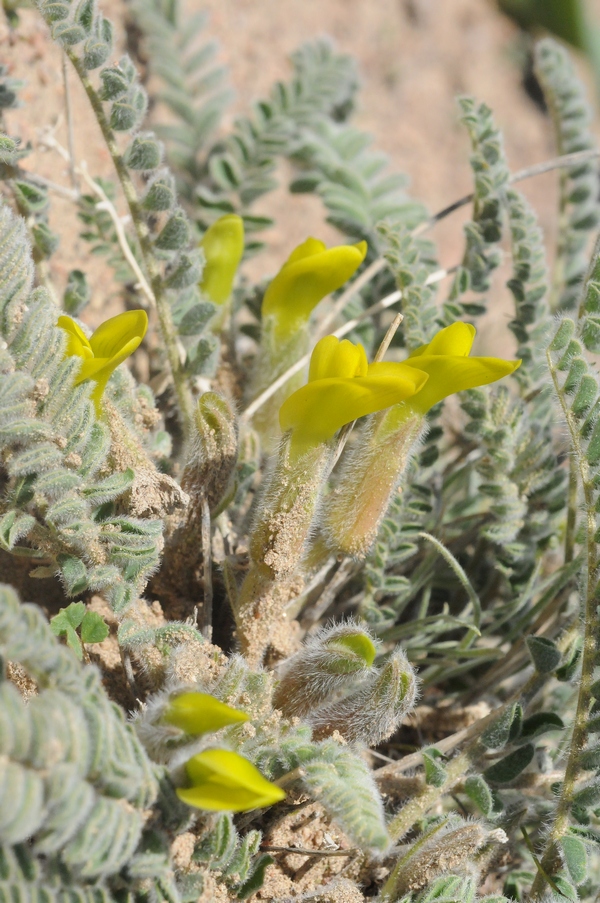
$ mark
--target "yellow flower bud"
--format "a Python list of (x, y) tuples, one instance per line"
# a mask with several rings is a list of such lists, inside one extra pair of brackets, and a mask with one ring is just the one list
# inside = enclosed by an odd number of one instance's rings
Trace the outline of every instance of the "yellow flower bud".
[(280, 408), (280, 425), (284, 432), (291, 430), (290, 459), (297, 458), (308, 450), (330, 440), (342, 426), (356, 419), (402, 402), (419, 392), (427, 381), (427, 374), (404, 364), (368, 364), (363, 347), (346, 340), (340, 341), (333, 336), (326, 336), (318, 342), (312, 354), (308, 383), (289, 397)]
[(274, 337), (279, 341), (287, 341), (309, 318), (314, 308), (326, 295), (342, 286), (356, 271), (364, 259), (368, 245), (363, 241), (353, 245), (344, 245), (327, 249), (323, 242), (314, 238), (309, 238), (294, 250), (268, 287), (263, 300), (262, 311), (263, 319), (274, 319)]
[(244, 251), (244, 227), (242, 218), (234, 214), (228, 214), (221, 217), (207, 229), (199, 243), (200, 248), (204, 251), (206, 261), (200, 284), (201, 291), (215, 304), (222, 305), (227, 301), (231, 294), (235, 276)]
[(91, 395), (99, 414), (101, 409), (100, 404), (102, 395), (112, 372), (129, 356), (138, 348), (147, 330), (148, 319), (145, 311), (141, 309), (122, 313), (103, 322), (88, 340), (82, 330), (72, 318), (63, 315), (58, 318), (57, 325), (67, 333), (68, 341), (66, 354), (80, 357), (83, 362), (76, 380), (76, 385), (88, 379), (95, 382), (96, 386)]
[(196, 735), (217, 731), (224, 727), (245, 722), (249, 719), (248, 715), (227, 705), (209, 694), (191, 691), (179, 694), (170, 701), (163, 716), (163, 721), (179, 728), (189, 734)]
[(221, 749), (210, 749), (194, 756), (186, 764), (186, 773), (192, 787), (176, 789), (177, 795), (185, 803), (194, 807), (210, 811), (242, 811), (269, 806), (285, 798), (285, 793), (281, 788), (265, 779), (252, 763), (235, 752)]

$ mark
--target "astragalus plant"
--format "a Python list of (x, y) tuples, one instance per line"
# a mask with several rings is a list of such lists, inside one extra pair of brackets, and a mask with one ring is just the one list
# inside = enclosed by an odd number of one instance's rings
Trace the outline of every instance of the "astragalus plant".
[[(28, 151), (13, 134), (0, 134), (0, 569), (0, 900), (15, 903), (187, 903), (227, 899), (404, 902), (596, 899), (600, 875), (600, 683), (598, 548), (600, 497), (600, 269), (598, 168), (585, 97), (564, 49), (548, 40), (537, 45), (536, 70), (556, 134), (557, 159), (526, 173), (511, 174), (491, 111), (473, 98), (459, 98), (460, 116), (471, 140), (474, 186), (462, 260), (441, 271), (427, 232), (446, 211), (431, 218), (349, 120), (358, 83), (352, 61), (322, 41), (302, 47), (292, 58), (293, 73), (226, 133), (216, 130), (230, 94), (197, 19), (183, 20), (175, 3), (135, 0), (130, 30), (159, 105), (151, 104), (132, 57), (113, 55), (113, 26), (92, 0), (42, 0), (37, 9), (85, 91), (114, 166), (114, 179), (100, 179), (71, 157), (72, 188), (41, 178), (21, 163)], [(270, 222), (253, 204), (276, 187), (281, 158), (294, 170), (291, 191), (316, 193), (340, 237), (334, 247), (308, 236), (264, 283), (252, 284), (244, 267)], [(47, 215), (57, 188), (77, 206), (85, 240), (124, 292), (92, 331), (85, 257), (60, 288), (47, 265), (59, 242)], [(550, 273), (535, 213), (516, 188), (519, 179), (550, 167), (561, 181), (558, 238)], [(475, 328), (503, 258), (514, 305), (510, 340), (483, 350)], [(0, 103), (18, 123), (19, 85), (2, 69)], [(146, 373), (156, 393), (131, 373)]]

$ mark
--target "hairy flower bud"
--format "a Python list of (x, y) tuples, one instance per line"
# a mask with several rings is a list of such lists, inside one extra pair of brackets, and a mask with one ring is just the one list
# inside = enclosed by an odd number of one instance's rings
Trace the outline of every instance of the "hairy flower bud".
[(302, 650), (286, 662), (274, 695), (274, 706), (279, 709), (288, 717), (309, 715), (343, 689), (347, 689), (357, 679), (363, 678), (371, 672), (376, 653), (376, 646), (367, 631), (352, 623), (348, 623), (321, 630), (318, 634), (308, 640)]
[(402, 650), (397, 649), (379, 670), (375, 670), (366, 682), (355, 691), (344, 697), (310, 713), (307, 718), (313, 726), (316, 738), (326, 737), (337, 731), (350, 742), (361, 742), (373, 747), (388, 738), (396, 729), (405, 715), (413, 708), (417, 694), (417, 679), (414, 671)]

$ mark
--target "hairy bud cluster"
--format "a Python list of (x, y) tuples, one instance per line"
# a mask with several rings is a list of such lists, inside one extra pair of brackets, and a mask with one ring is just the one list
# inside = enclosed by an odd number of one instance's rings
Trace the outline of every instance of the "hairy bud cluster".
[(392, 734), (402, 719), (413, 707), (417, 696), (417, 680), (413, 669), (401, 650), (396, 650), (380, 668), (374, 666), (376, 648), (370, 635), (362, 628), (350, 623), (323, 630), (308, 641), (304, 648), (286, 663), (273, 702), (287, 717), (300, 716), (312, 724), (316, 738), (324, 738), (337, 731), (350, 742), (363, 742), (373, 746), (381, 742)]

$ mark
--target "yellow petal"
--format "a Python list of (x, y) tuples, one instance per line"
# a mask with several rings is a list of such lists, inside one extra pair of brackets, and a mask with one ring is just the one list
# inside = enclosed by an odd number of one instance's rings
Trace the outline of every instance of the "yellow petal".
[(206, 261), (201, 280), (200, 287), (205, 295), (216, 304), (221, 305), (230, 297), (234, 280), (244, 249), (244, 227), (242, 218), (234, 214), (228, 214), (220, 218), (207, 229), (200, 242), (200, 246), (204, 252)]
[(321, 249), (322, 243), (315, 239), (309, 239), (295, 250), (268, 287), (263, 300), (262, 311), (264, 317), (272, 317), (275, 322), (275, 335), (278, 340), (284, 340), (308, 320), (314, 308), (326, 295), (342, 286), (353, 274), (363, 261), (368, 247), (364, 241), (357, 244), (340, 246), (329, 249)]
[(286, 267), (293, 263), (308, 257), (313, 256), (326, 250), (326, 245), (320, 240), (313, 237), (309, 237), (302, 243), (295, 248), (290, 255), (284, 265)]
[(329, 441), (342, 426), (356, 419), (399, 403), (411, 397), (423, 387), (428, 379), (427, 374), (404, 364), (395, 364), (394, 376), (374, 374), (355, 378), (328, 378), (310, 382), (290, 396), (281, 407), (279, 417), (282, 431), (293, 430), (289, 454), (293, 457), (298, 456), (315, 446)]
[(179, 728), (189, 734), (198, 735), (209, 732), (217, 731), (226, 726), (247, 721), (249, 716), (245, 713), (229, 706), (209, 694), (198, 692), (187, 692), (176, 695), (170, 702), (163, 717), (164, 721)]
[(234, 752), (220, 749), (210, 749), (195, 756), (186, 763), (187, 776), (192, 784), (191, 788), (177, 790), (178, 797), (188, 805), (211, 811), (244, 811), (271, 805), (285, 798), (285, 793), (281, 788), (265, 779), (251, 762)]
[[(139, 346), (146, 332), (148, 325), (148, 320), (146, 311), (139, 309), (122, 313), (103, 322), (95, 331), (90, 339), (90, 345), (95, 357), (110, 359), (120, 355), (119, 363), (134, 350)], [(131, 348), (126, 355), (122, 357), (122, 350), (126, 347)], [(130, 343), (137, 338), (137, 343), (133, 348)]]
[[(442, 355), (420, 355), (414, 365), (429, 375), (429, 379), (422, 389), (409, 400), (409, 408), (423, 414), (444, 398), (456, 392), (489, 384), (513, 373), (520, 366), (521, 360), (510, 361), (489, 357), (473, 357)], [(405, 363), (410, 366), (413, 358), (409, 358)]]
[(96, 357), (84, 361), (79, 372), (76, 383), (80, 383), (86, 379), (91, 379), (98, 381), (106, 377), (106, 381), (116, 368), (121, 363), (137, 349), (142, 340), (141, 337), (135, 337), (120, 348), (119, 352), (110, 358)]
[(429, 344), (420, 347), (411, 352), (410, 358), (424, 354), (435, 355), (469, 356), (476, 333), (475, 327), (470, 324), (459, 321), (439, 331), (433, 338)]
[(348, 340), (340, 340), (332, 335), (324, 337), (316, 344), (311, 356), (308, 381), (332, 377), (345, 377), (366, 376), (368, 368), (368, 363), (364, 347), (360, 344), (355, 344)]
[(70, 317), (63, 315), (58, 318), (57, 325), (67, 333), (68, 339), (66, 354), (68, 356), (78, 356), (85, 360), (94, 356), (89, 341), (77, 323)]

